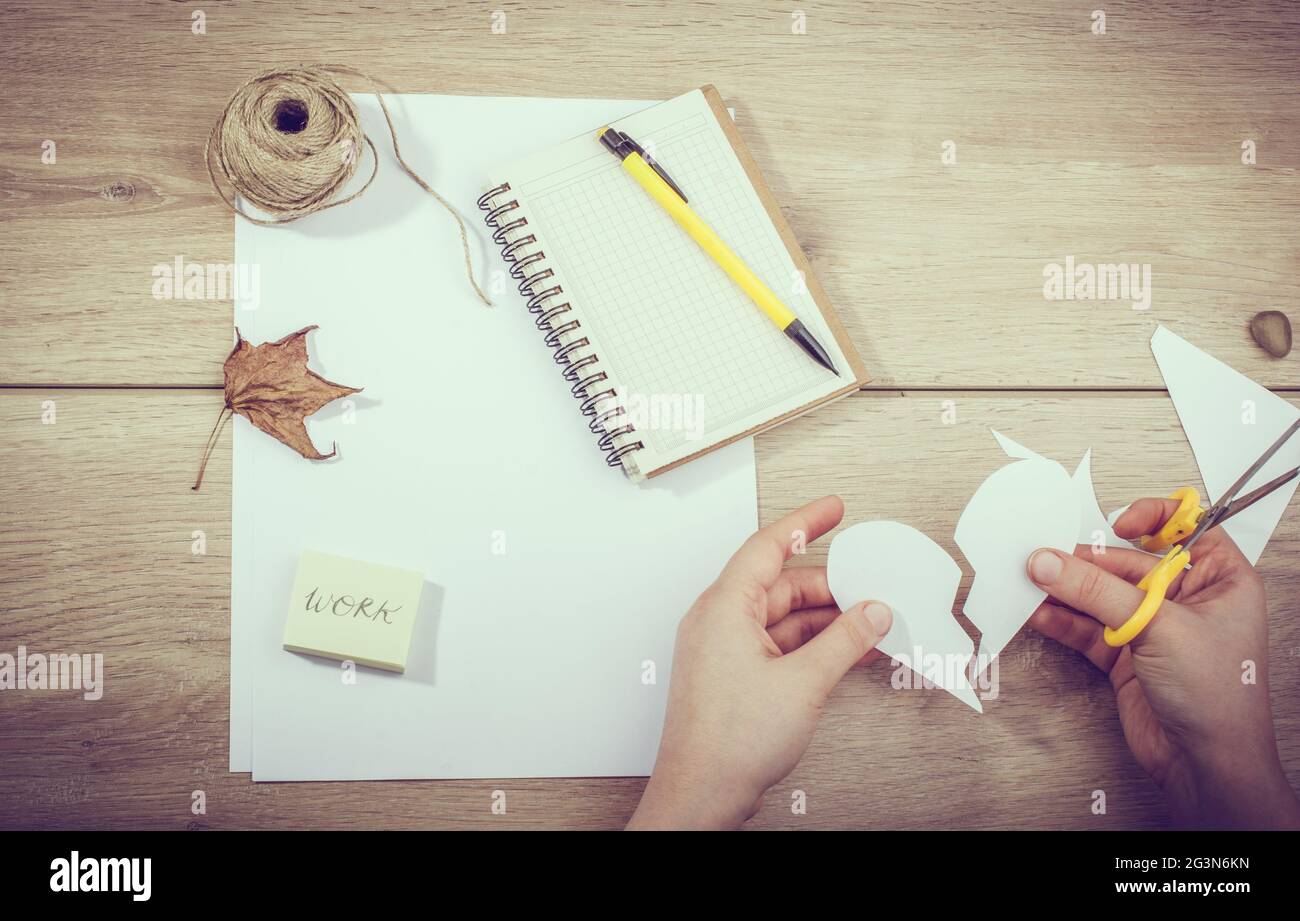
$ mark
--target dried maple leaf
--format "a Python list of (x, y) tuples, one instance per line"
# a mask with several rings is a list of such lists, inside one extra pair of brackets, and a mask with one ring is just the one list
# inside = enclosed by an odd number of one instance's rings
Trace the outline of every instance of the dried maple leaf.
[(336, 444), (329, 454), (321, 454), (312, 443), (305, 425), (305, 418), (336, 398), (359, 392), (360, 388), (342, 386), (327, 380), (308, 369), (306, 334), (317, 327), (313, 324), (275, 341), (252, 346), (236, 331), (238, 341), (224, 363), (225, 405), (209, 439), (194, 489), (200, 488), (206, 464), (224, 423), (234, 412), (243, 415), (255, 426), (309, 459), (320, 460), (335, 456)]

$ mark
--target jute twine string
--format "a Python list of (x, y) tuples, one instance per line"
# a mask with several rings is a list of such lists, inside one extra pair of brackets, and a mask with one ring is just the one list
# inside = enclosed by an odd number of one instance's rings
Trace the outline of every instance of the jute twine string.
[[(231, 211), (248, 221), (262, 225), (284, 224), (351, 201), (367, 191), (379, 170), (375, 143), (362, 130), (355, 105), (332, 75), (344, 73), (368, 81), (381, 107), (390, 132), (395, 157), (405, 172), (451, 214), (459, 228), (468, 280), (483, 304), (492, 303), (474, 279), (468, 234), (464, 222), (453, 206), (428, 184), (403, 160), (393, 122), (376, 80), (357, 70), (343, 65), (316, 64), (270, 70), (248, 80), (234, 92), (206, 140), (204, 156), (213, 188)], [(362, 188), (341, 198), (337, 197), (355, 175), (361, 158), (363, 140), (370, 148), (373, 167)], [(255, 217), (240, 209), (218, 180), (218, 174), (235, 193), (272, 218)]]

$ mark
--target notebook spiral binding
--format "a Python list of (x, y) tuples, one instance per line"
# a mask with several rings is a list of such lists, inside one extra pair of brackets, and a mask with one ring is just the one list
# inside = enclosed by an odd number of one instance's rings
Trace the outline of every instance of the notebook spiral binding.
[(563, 287), (557, 283), (542, 285), (554, 276), (554, 270), (546, 265), (546, 256), (534, 234), (527, 230), (528, 220), (521, 215), (510, 218), (510, 212), (519, 208), (517, 199), (496, 201), (511, 190), (509, 183), (504, 183), (483, 194), (477, 204), (512, 276), (518, 283), (518, 289), (553, 355), (580, 406), (592, 433), (599, 436), (598, 448), (606, 454), (606, 463), (612, 467), (625, 466), (623, 458), (644, 447), (630, 421), (620, 418), (628, 415), (621, 403), (597, 412), (601, 402), (616, 399), (616, 392), (609, 387), (592, 393), (593, 388), (609, 379), (601, 368), (599, 356), (589, 349), (590, 342), (581, 332), (581, 321), (571, 315), (571, 305), (562, 299)]

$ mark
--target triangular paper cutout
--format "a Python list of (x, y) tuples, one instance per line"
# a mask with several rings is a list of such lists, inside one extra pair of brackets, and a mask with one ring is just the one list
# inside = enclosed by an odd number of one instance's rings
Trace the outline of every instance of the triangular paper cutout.
[(1081, 518), (1078, 542), (1082, 544), (1096, 545), (1099, 541), (1106, 547), (1132, 548), (1132, 544), (1116, 535), (1113, 530), (1113, 519), (1109, 519), (1102, 512), (1096, 496), (1091, 474), (1091, 448), (1082, 458), (1072, 477), (1080, 507)]
[[(1151, 347), (1200, 470), (1206, 492), (1201, 499), (1207, 508), (1300, 416), (1300, 409), (1161, 326), (1152, 337)], [(1298, 486), (1294, 480), (1221, 525), (1252, 564), (1256, 563)], [(1300, 464), (1300, 437), (1293, 437), (1243, 489), (1243, 494)], [(1170, 483), (1169, 490), (1184, 484)]]
[(996, 430), (990, 429), (993, 435), (1005, 454), (1015, 459), (1042, 458), (1039, 454), (1011, 439)]

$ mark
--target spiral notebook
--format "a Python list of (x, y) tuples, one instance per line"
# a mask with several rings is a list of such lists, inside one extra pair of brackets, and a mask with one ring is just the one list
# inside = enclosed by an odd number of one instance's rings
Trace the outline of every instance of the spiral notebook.
[(840, 376), (826, 371), (777, 329), (727, 275), (652, 201), (595, 138), (601, 126), (501, 169), (498, 183), (478, 200), (491, 234), (608, 463), (636, 480), (653, 476), (856, 391), (869, 377), (715, 88), (708, 86), (610, 123), (639, 141), (683, 189), (694, 209), (803, 322), (829, 352)]

